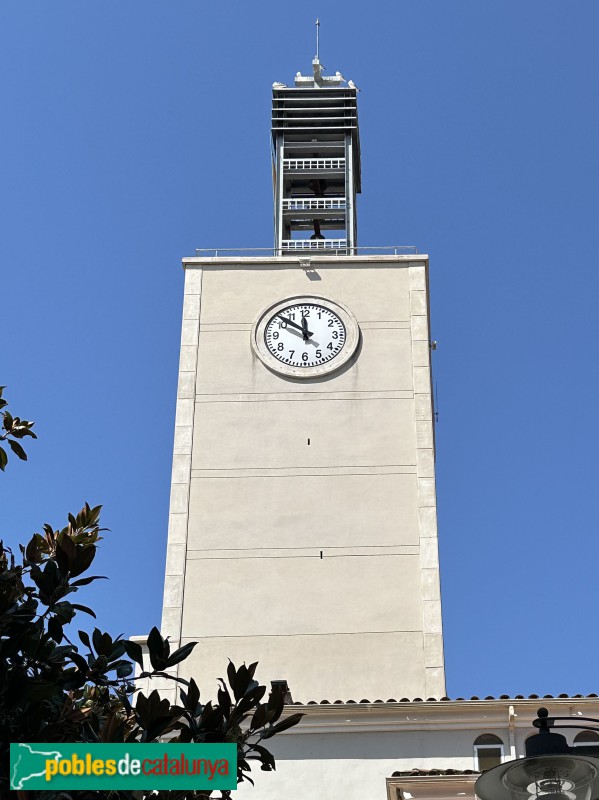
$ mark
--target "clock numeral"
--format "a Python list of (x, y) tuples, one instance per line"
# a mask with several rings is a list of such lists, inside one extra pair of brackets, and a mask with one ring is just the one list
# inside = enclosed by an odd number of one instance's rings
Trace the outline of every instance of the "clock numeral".
[(321, 319), (322, 317), (322, 312), (320, 311), (318, 311), (318, 318)]
[(279, 327), (280, 329), (284, 329), (287, 328), (287, 324), (285, 321), (281, 320), (279, 322)]
[(322, 354), (321, 350), (317, 350), (316, 353), (316, 357), (317, 359), (321, 359), (322, 358)]
[(303, 352), (302, 355), (302, 360), (303, 362), (307, 362), (309, 358), (309, 356), (307, 352)]
[(333, 345), (334, 344), (330, 343), (327, 345), (327, 349), (332, 350), (333, 350)]
[(289, 350), (290, 359), (291, 358), (293, 358), (294, 354), (295, 351), (293, 350)]
[(279, 351), (283, 351), (284, 347), (284, 346), (283, 342), (279, 342), (277, 346), (277, 350)]
[(328, 327), (334, 327), (334, 320), (330, 319), (328, 323)]
[(337, 331), (333, 331), (332, 334), (332, 338), (334, 339), (338, 339), (339, 337), (339, 335)]
[(277, 339), (279, 338), (279, 334), (278, 331), (274, 331), (272, 335), (272, 338), (276, 340)]

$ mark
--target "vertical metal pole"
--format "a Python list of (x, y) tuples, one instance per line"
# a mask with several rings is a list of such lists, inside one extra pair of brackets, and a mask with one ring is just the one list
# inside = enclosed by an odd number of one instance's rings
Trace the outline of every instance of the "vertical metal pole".
[(355, 255), (356, 242), (355, 215), (355, 210), (353, 188), (353, 146), (351, 134), (345, 133), (345, 187), (346, 209), (345, 215), (346, 219), (346, 237), (349, 255)]
[(319, 59), (319, 34), (320, 22), (318, 18), (317, 17), (316, 24), (316, 58)]
[(275, 211), (275, 255), (282, 255), (283, 223), (283, 205), (284, 183), (284, 134), (277, 134), (276, 157), (276, 188)]

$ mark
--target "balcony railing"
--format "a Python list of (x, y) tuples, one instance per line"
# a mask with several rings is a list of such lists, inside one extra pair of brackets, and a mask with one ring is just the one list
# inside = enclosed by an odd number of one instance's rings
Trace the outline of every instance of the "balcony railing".
[(307, 250), (347, 250), (347, 239), (309, 239), (305, 240), (301, 239), (293, 240), (293, 239), (282, 240), (282, 251)]
[(335, 170), (339, 171), (345, 169), (345, 158), (313, 158), (309, 159), (287, 158), (283, 158), (283, 166), (284, 170), (301, 170), (305, 171), (320, 170)]
[(283, 199), (282, 204), (283, 211), (299, 211), (322, 210), (346, 210), (346, 198), (312, 198), (302, 199), (293, 198), (289, 199)]
[[(321, 247), (301, 247), (300, 245), (310, 244), (315, 242), (326, 243), (338, 242), (346, 240), (283, 240), (283, 248), (208, 248), (196, 249), (195, 254), (197, 258), (215, 258), (276, 257), (286, 254), (291, 250), (312, 249), (317, 250), (330, 249)], [(383, 255), (389, 256), (412, 255), (418, 255), (418, 249), (414, 246), (406, 246), (348, 247), (344, 244), (341, 249), (348, 255), (362, 256)], [(285, 243), (290, 241), (298, 247), (287, 248)]]

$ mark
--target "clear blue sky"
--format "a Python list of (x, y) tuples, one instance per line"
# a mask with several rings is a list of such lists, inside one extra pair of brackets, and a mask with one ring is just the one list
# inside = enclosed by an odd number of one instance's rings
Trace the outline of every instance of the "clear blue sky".
[(471, 694), (589, 692), (599, 689), (597, 606), (597, 319), (599, 242), (597, 38), (599, 7), (595, 2), (440, 0), (326, 3), (74, 0), (32, 0), (0, 8), (2, 187), (1, 193), (2, 341), (0, 377), (14, 412), (36, 421), (39, 442), (29, 445), (29, 464), (12, 462), (0, 483), (0, 536), (24, 541), (46, 521), (58, 526), (85, 501), (103, 504), (107, 534), (96, 569), (112, 578), (79, 594), (100, 608), (100, 625), (114, 633), (140, 634), (160, 620), (182, 289), (180, 258), (200, 247), (269, 246), (273, 238), (269, 136), (271, 84), (310, 69), (316, 15), (321, 17), (321, 59), (331, 73), (338, 69), (359, 86), (363, 181), (358, 230), (362, 245), (413, 244), (431, 256), (432, 332), (439, 343), (434, 362), (439, 398), (437, 471), (448, 692), (452, 697)]

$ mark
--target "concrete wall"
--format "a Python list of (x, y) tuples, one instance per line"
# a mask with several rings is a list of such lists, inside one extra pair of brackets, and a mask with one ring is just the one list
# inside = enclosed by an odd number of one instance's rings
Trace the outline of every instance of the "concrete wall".
[[(426, 257), (326, 258), (304, 271), (295, 258), (187, 261), (163, 623), (163, 631), (178, 641), (200, 640), (193, 657), (180, 666), (182, 676), (193, 675), (209, 693), (228, 662), (260, 661), (260, 680), (287, 679), (295, 698), (303, 700), (443, 696), (444, 681), (436, 529)], [(320, 379), (298, 380), (271, 373), (255, 356), (250, 345), (251, 327), (269, 304), (300, 294), (321, 296), (347, 305), (360, 324), (362, 342), (356, 359), (337, 373)]]
[[(470, 731), (405, 731), (377, 731), (352, 733), (349, 725), (346, 733), (296, 734), (274, 737), (270, 746), (277, 759), (277, 768), (275, 773), (251, 773), (256, 782), (256, 788), (240, 785), (238, 796), (256, 800), (318, 800), (322, 798), (342, 798), (346, 800), (382, 800), (386, 797), (385, 782), (396, 770), (426, 769), (452, 769), (461, 770), (474, 768), (473, 741), (477, 733)], [(411, 793), (418, 800), (418, 792)]]

